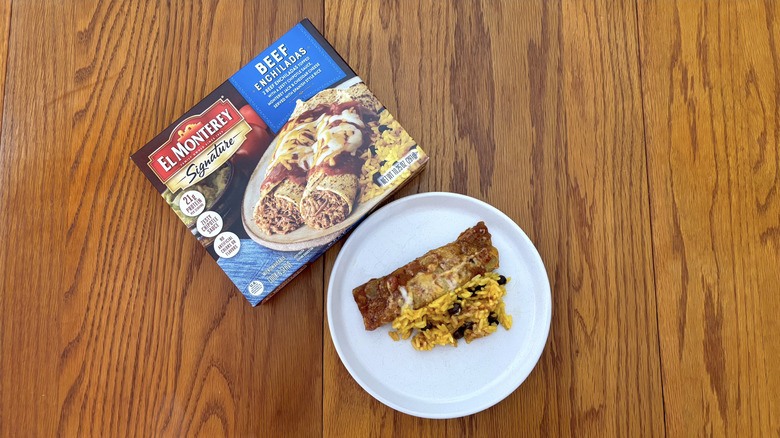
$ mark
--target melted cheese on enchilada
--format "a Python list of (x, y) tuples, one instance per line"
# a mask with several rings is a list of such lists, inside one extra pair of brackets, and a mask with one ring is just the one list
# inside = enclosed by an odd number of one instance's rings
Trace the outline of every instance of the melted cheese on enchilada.
[(317, 141), (313, 147), (315, 159), (314, 166), (320, 165), (327, 160), (334, 166), (334, 158), (341, 153), (345, 153), (354, 154), (363, 144), (363, 134), (362, 130), (366, 126), (362, 119), (354, 110), (354, 108), (349, 108), (344, 110), (339, 114), (332, 115), (321, 120), (317, 136)]
[(292, 165), (296, 165), (303, 169), (308, 171), (313, 165), (314, 150), (312, 148), (313, 144), (316, 143), (317, 131), (320, 122), (327, 117), (321, 114), (318, 118), (311, 119), (302, 122), (292, 123), (289, 130), (280, 137), (277, 148), (274, 152), (269, 168), (272, 168), (278, 164), (284, 165), (289, 171)]

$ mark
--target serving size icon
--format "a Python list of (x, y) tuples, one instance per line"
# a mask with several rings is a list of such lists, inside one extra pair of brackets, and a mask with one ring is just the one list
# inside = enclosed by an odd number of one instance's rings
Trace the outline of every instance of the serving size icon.
[(247, 289), (248, 293), (253, 296), (258, 296), (262, 294), (264, 290), (264, 286), (262, 282), (258, 280), (253, 280), (249, 285)]

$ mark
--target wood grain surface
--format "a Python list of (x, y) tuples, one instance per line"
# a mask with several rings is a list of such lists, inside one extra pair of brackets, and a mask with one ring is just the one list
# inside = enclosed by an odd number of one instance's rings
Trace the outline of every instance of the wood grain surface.
[[(547, 267), (553, 293), (553, 321), (546, 353), (527, 381), (505, 401), (494, 408), (466, 418), (444, 421), (424, 421), (396, 412), (374, 400), (354, 382), (340, 362), (331, 343), (325, 343), (324, 410), (326, 436), (341, 437), (351, 430), (386, 436), (467, 432), (475, 436), (500, 436), (507, 431), (568, 436), (573, 433), (647, 436), (664, 433), (657, 339), (636, 32), (636, 13), (633, 5), (621, 3), (530, 4), (522, 2), (437, 4), (400, 2), (394, 5), (373, 3), (357, 9), (347, 1), (326, 10), (325, 34), (402, 122), (433, 157), (428, 170), (415, 190), (439, 190), (465, 193), (486, 200), (511, 216), (536, 244)], [(400, 53), (409, 60), (396, 68), (386, 57), (363, 58), (356, 53)], [(349, 37), (362, 34), (381, 35), (368, 41)], [(328, 253), (326, 275), (337, 253)], [(337, 25), (346, 32), (327, 33)], [(403, 114), (420, 114), (407, 121)]]
[[(0, 1), (0, 237), (0, 436), (715, 436), (780, 436), (780, 324), (775, 309), (780, 303), (780, 60), (780, 4), (769, 2), (576, 2), (238, 1)], [(341, 245), (337, 244), (266, 305), (252, 308), (129, 160), (130, 155), (305, 16), (311, 19), (432, 158), (426, 170), (395, 196), (438, 190), (462, 193), (490, 202), (517, 222), (539, 249), (552, 285), (553, 319), (547, 346), (535, 370), (511, 396), (484, 412), (454, 420), (423, 420), (388, 409), (361, 389), (341, 363), (331, 341), (324, 309), (327, 280)]]
[(671, 436), (723, 435), (730, 436), (780, 436), (780, 328), (776, 309), (780, 301), (780, 193), (780, 64), (780, 52), (775, 42), (780, 38), (780, 11), (775, 4), (747, 3), (679, 3), (643, 3), (639, 8), (645, 121), (658, 301), (658, 312), (667, 430)]

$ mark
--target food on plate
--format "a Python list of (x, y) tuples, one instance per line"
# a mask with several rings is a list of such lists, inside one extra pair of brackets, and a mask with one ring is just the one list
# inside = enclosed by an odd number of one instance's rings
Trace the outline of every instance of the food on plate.
[(348, 101), (343, 103), (326, 106), (325, 114), (319, 124), (317, 131), (317, 140), (313, 146), (314, 160), (300, 205), (301, 216), (309, 227), (320, 230), (329, 228), (345, 220), (352, 211), (358, 189), (358, 179), (363, 163), (360, 155), (371, 134), (366, 122), (377, 119), (376, 114), (365, 108), (357, 101)]
[(505, 285), (509, 279), (497, 273), (491, 272), (482, 275), (478, 275), (456, 290), (447, 293), (423, 307), (416, 309), (406, 306), (392, 324), (394, 331), (388, 332), (395, 341), (408, 339), (416, 329), (417, 333), (411, 339), (412, 346), (417, 350), (431, 350), (437, 345), (452, 345), (456, 347), (459, 339), (463, 339), (468, 343), (475, 339), (495, 333), (500, 324), (508, 331), (512, 324), (512, 317), (506, 313), (503, 298), (506, 294)]
[(306, 185), (306, 179), (314, 158), (314, 151), (312, 147), (316, 140), (317, 128), (325, 113), (307, 112), (289, 121), (280, 131), (276, 148), (269, 164), (266, 176), (260, 188), (261, 194), (254, 210), (254, 221), (261, 230), (267, 234), (287, 234), (299, 228), (303, 223), (299, 207)]
[(410, 339), (412, 346), (418, 350), (430, 350), (439, 345), (452, 345), (456, 347), (459, 339), (465, 339), (467, 343), (495, 332), (499, 324), (508, 330), (512, 324), (512, 317), (506, 313), (503, 298), (506, 294), (505, 285), (509, 279), (492, 271), (499, 266), (498, 250), (492, 245), (491, 236), (483, 221), (461, 233), (455, 242), (430, 251), (421, 257), (380, 279), (373, 279), (353, 290), (353, 296), (363, 317), (365, 328), (370, 331), (392, 321), (393, 330), (388, 333), (396, 341)]
[(484, 222), (480, 222), (461, 233), (455, 241), (427, 253), (384, 277), (372, 279), (353, 290), (353, 296), (363, 319), (366, 330), (373, 330), (398, 318), (406, 308), (414, 310), (420, 309), (451, 292), (455, 291), (476, 277), (492, 271), (499, 266), (499, 251), (492, 245), (491, 236)]

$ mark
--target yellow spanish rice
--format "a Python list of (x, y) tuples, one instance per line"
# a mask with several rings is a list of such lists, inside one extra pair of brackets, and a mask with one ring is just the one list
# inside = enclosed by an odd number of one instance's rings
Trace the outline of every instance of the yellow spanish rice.
[[(506, 313), (503, 298), (506, 293), (505, 287), (497, 283), (501, 275), (495, 273), (487, 273), (483, 276), (478, 275), (460, 288), (448, 293), (429, 304), (416, 310), (408, 306), (392, 323), (393, 330), (389, 334), (395, 340), (412, 338), (411, 343), (416, 350), (431, 350), (437, 345), (452, 345), (457, 347), (458, 342), (457, 337), (462, 337), (468, 343), (475, 339), (486, 336), (496, 331), (499, 324), (509, 331), (512, 324), (512, 317)], [(456, 305), (461, 308), (458, 312)]]

